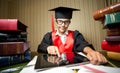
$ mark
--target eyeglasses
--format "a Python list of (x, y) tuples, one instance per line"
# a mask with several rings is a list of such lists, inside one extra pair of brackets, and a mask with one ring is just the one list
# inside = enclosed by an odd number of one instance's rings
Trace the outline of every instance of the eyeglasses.
[(70, 24), (70, 20), (65, 21), (61, 20), (56, 20), (57, 24), (58, 24), (62, 25), (63, 23), (67, 25)]

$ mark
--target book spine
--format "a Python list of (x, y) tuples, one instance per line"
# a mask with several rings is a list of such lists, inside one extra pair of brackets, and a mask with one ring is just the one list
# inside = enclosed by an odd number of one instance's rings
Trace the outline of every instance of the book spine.
[(120, 61), (120, 53), (116, 52), (107, 51), (107, 57), (114, 60)]
[(103, 40), (101, 44), (101, 48), (104, 50), (116, 52), (119, 52), (120, 54), (120, 42), (108, 42), (105, 40)]
[(11, 55), (20, 54), (24, 54), (24, 53), (28, 48), (29, 50), (29, 46), (25, 43), (27, 42), (7, 42), (3, 43), (0, 43), (0, 55)]
[(95, 20), (99, 20), (104, 19), (105, 14), (107, 14), (120, 11), (120, 3), (118, 3), (107, 7), (103, 9), (98, 10), (93, 13), (93, 17)]
[(109, 42), (120, 42), (120, 36), (109, 36), (105, 37), (105, 40)]
[(107, 36), (120, 36), (120, 27), (118, 28), (107, 29)]
[(11, 33), (7, 34), (9, 33), (0, 33), (0, 42), (27, 42), (27, 33), (21, 33), (17, 34), (13, 33), (9, 34)]
[(12, 20), (8, 19), (0, 19), (0, 30), (17, 30), (17, 20), (15, 19)]
[(18, 32), (16, 31), (21, 32), (23, 31), (26, 32), (26, 30), (27, 26), (23, 24), (17, 19), (0, 19), (0, 31), (5, 32), (3, 31), (8, 31), (8, 32), (12, 31), (13, 32)]
[(28, 50), (24, 53), (26, 54), (19, 55), (5, 56), (0, 56), (0, 67), (6, 66), (19, 63), (22, 62), (27, 62), (31, 60), (31, 54), (30, 50)]

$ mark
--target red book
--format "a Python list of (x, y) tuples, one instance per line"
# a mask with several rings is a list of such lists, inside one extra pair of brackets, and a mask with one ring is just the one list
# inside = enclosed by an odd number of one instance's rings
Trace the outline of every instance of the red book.
[(102, 49), (104, 50), (116, 52), (120, 52), (120, 42), (108, 42), (105, 40), (103, 40), (101, 44)]
[(27, 26), (22, 23), (17, 19), (0, 19), (0, 31), (6, 31), (10, 32), (11, 31), (15, 32), (19, 31), (19, 32), (23, 31), (26, 32), (26, 30)]
[(5, 43), (0, 43), (0, 55), (4, 55), (2, 56), (6, 55), (10, 55), (23, 54), (29, 49), (28, 43), (26, 42), (3, 42)]

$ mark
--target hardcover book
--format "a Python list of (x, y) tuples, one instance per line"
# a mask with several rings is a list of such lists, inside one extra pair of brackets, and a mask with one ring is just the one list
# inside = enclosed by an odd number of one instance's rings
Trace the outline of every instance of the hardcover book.
[(105, 40), (103, 40), (101, 44), (101, 47), (103, 50), (115, 52), (119, 52), (120, 54), (120, 42), (108, 42)]
[(31, 59), (31, 55), (30, 50), (28, 50), (24, 53), (26, 54), (19, 55), (5, 56), (0, 56), (0, 68), (4, 67), (2, 66), (7, 66), (19, 63), (24, 62), (30, 61)]
[(114, 27), (112, 28), (116, 27), (120, 27), (120, 12), (116, 12), (109, 14), (105, 14), (105, 17), (104, 28), (111, 28)]
[(116, 28), (115, 26), (115, 28), (107, 29), (107, 36), (120, 36), (120, 27)]
[(17, 19), (0, 19), (0, 32), (22, 32), (22, 31), (26, 32), (26, 30), (27, 26), (22, 23)]
[(0, 33), (0, 42), (27, 42), (27, 33), (21, 33), (17, 34), (13, 33)]
[(99, 10), (98, 10), (93, 13), (93, 18), (96, 20), (100, 20), (104, 19), (106, 13), (107, 14), (114, 13), (115, 12), (119, 12), (120, 10), (120, 3), (116, 3), (116, 4), (111, 5)]
[(120, 36), (107, 36), (106, 38), (105, 36), (105, 40), (109, 42), (119, 42), (120, 44)]
[(24, 54), (27, 49), (28, 51), (29, 47), (28, 42), (3, 42), (5, 43), (0, 43), (0, 55), (13, 55), (20, 54)]
[(115, 60), (120, 61), (120, 55), (119, 57), (120, 53), (116, 52), (107, 51), (107, 54), (108, 58)]

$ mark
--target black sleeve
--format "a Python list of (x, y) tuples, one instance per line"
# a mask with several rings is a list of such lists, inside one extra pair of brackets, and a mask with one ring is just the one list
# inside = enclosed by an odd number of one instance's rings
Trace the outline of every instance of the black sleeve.
[(74, 33), (74, 46), (73, 51), (78, 52), (83, 52), (83, 49), (87, 46), (92, 48), (93, 49), (94, 49), (92, 45), (93, 44), (90, 44), (85, 40), (83, 36), (79, 31), (75, 30)]
[(52, 39), (51, 32), (48, 32), (48, 33), (44, 35), (42, 42), (38, 45), (38, 49), (36, 50), (40, 53), (41, 51), (43, 53), (47, 53), (47, 48), (48, 46), (53, 44), (52, 41)]

